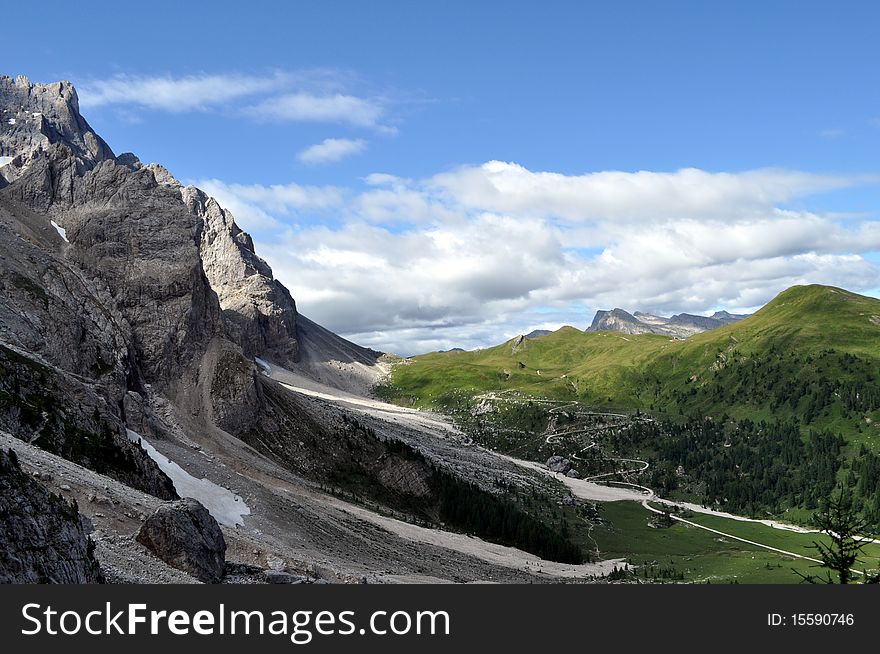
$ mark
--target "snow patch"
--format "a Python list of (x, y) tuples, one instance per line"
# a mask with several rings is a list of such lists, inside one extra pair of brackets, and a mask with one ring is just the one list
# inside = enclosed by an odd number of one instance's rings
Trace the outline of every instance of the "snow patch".
[(51, 220), (50, 223), (56, 230), (63, 240), (67, 243), (70, 243), (66, 235), (66, 230), (60, 226), (53, 220)]
[(14, 125), (16, 124), (16, 120), (15, 118), (12, 118), (8, 119), (8, 124), (10, 125)]
[(13, 158), (14, 157), (6, 156), (0, 156), (0, 167), (4, 166), (11, 162)]
[(264, 360), (258, 357), (254, 358), (256, 364), (265, 372), (268, 374), (272, 371), (270, 364)]
[(140, 444), (163, 472), (172, 480), (178, 495), (195, 499), (202, 503), (213, 517), (222, 525), (232, 527), (243, 524), (243, 516), (251, 513), (250, 509), (241, 497), (205, 478), (197, 479), (184, 470), (178, 465), (157, 451), (153, 446), (137, 433), (127, 428), (127, 434), (130, 441)]

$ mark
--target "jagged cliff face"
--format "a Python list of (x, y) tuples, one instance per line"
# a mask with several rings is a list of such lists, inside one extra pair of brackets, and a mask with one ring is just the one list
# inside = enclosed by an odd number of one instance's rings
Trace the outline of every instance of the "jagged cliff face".
[[(45, 85), (0, 76), (0, 230), (0, 265), (3, 269), (0, 308), (0, 364), (6, 374), (0, 386), (0, 425), (15, 435), (164, 499), (177, 496), (168, 479), (124, 434), (127, 426), (162, 438), (163, 421), (152, 414), (158, 397), (170, 400), (198, 422), (217, 424), (233, 433), (249, 430), (261, 412), (251, 357), (262, 356), (290, 366), (297, 357), (295, 304), (286, 289), (273, 279), (271, 269), (254, 252), (250, 237), (238, 228), (231, 214), (196, 188), (184, 188), (158, 164), (144, 165), (131, 153), (116, 157), (79, 114), (76, 93), (67, 82)], [(36, 407), (39, 388), (47, 389)]]
[(225, 337), (241, 346), (246, 355), (271, 356), (287, 365), (296, 360), (296, 306), (286, 289), (272, 277), (271, 268), (255, 255), (251, 238), (237, 227), (231, 214), (196, 188), (184, 188), (160, 165), (143, 166), (133, 154), (116, 157), (79, 114), (76, 93), (69, 84), (31, 85), (23, 78), (0, 78), (0, 100), (9, 115), (17, 106), (15, 122), (0, 127), (0, 151), (13, 159), (0, 168), (3, 182), (2, 196), (50, 217), (65, 230), (71, 245), (66, 255), (105, 286), (130, 327), (143, 374), (148, 381), (161, 386), (178, 382), (198, 362), (212, 338)]
[(203, 221), (200, 250), (204, 270), (219, 299), (227, 336), (242, 347), (247, 355), (269, 356), (282, 365), (291, 365), (297, 360), (297, 315), (295, 303), (288, 290), (273, 277), (270, 267), (256, 255), (251, 237), (235, 224), (232, 214), (195, 186), (180, 189), (184, 203), (192, 213)]
[[(27, 158), (38, 152), (48, 150), (52, 144), (63, 143), (83, 167), (89, 167), (97, 162), (113, 158), (113, 153), (107, 145), (91, 128), (79, 112), (78, 98), (75, 90), (69, 82), (58, 82), (51, 84), (31, 84), (26, 77), (20, 76), (13, 80), (7, 77), (0, 77), (0, 118), (2, 138), (0, 142), (0, 157)], [(0, 175), (13, 174), (16, 167), (0, 171)]]

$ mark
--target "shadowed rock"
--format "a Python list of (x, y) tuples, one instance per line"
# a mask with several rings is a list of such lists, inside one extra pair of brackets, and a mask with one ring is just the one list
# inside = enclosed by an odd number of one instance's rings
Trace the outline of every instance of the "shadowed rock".
[(201, 503), (191, 497), (181, 500), (162, 504), (143, 524), (137, 536), (138, 541), (171, 566), (184, 571), (205, 583), (218, 583), (224, 578), (226, 543), (218, 523)]
[(19, 467), (15, 453), (0, 451), (0, 583), (103, 583), (104, 579), (76, 507), (50, 492), (41, 484), (29, 478)]

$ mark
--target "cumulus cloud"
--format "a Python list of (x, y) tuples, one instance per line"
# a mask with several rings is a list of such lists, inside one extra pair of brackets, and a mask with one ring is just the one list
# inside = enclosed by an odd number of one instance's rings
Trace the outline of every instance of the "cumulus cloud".
[(767, 169), (736, 173), (714, 173), (691, 168), (669, 173), (648, 171), (628, 172), (611, 171), (572, 175), (549, 172), (534, 172), (514, 163), (491, 161), (479, 166), (468, 166), (436, 175), (425, 183), (425, 187), (442, 197), (465, 208), (489, 210), (517, 215), (536, 215), (578, 222), (600, 219), (627, 220), (692, 217), (702, 219), (729, 215), (733, 210), (740, 216), (766, 210), (768, 206), (808, 194), (853, 185), (854, 179), (784, 170)]
[(251, 216), (270, 216), (279, 223), (256, 237), (258, 249), (293, 292), (304, 313), (355, 340), (375, 348), (409, 354), (435, 349), (484, 347), (532, 329), (570, 324), (586, 328), (595, 309), (617, 306), (660, 313), (752, 310), (792, 284), (819, 282), (860, 290), (876, 289), (880, 270), (865, 254), (880, 251), (880, 223), (872, 217), (850, 217), (845, 221), (805, 207), (812, 195), (851, 186), (880, 184), (876, 178), (832, 176), (782, 170), (715, 173), (692, 169), (670, 172), (600, 172), (581, 175), (535, 172), (512, 163), (491, 162), (447, 171), (419, 181), (378, 173), (367, 177), (361, 189), (244, 186), (211, 181), (222, 202), (237, 202)]
[(319, 164), (336, 162), (361, 152), (366, 148), (366, 141), (359, 139), (328, 138), (319, 143), (308, 147), (298, 153), (297, 158), (305, 164)]

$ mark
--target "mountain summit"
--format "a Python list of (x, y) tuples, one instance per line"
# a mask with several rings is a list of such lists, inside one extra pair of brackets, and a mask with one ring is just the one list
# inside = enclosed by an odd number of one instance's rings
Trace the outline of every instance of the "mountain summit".
[(586, 331), (615, 331), (631, 335), (649, 333), (666, 335), (678, 338), (686, 338), (694, 334), (714, 329), (744, 319), (747, 315), (732, 314), (726, 311), (718, 311), (709, 317), (685, 313), (677, 314), (667, 318), (637, 311), (633, 315), (618, 307), (610, 311), (598, 310), (591, 324)]

